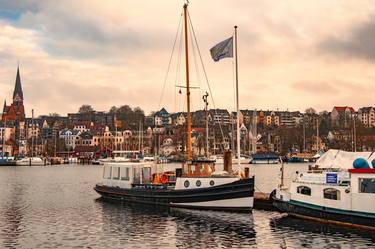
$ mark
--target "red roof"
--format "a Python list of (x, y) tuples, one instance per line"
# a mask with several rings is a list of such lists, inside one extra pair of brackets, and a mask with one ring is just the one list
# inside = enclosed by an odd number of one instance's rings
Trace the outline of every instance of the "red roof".
[(352, 112), (354, 112), (356, 111), (352, 108), (354, 107), (345, 106), (335, 106), (334, 109), (336, 109), (338, 111), (346, 111), (344, 110), (348, 109)]

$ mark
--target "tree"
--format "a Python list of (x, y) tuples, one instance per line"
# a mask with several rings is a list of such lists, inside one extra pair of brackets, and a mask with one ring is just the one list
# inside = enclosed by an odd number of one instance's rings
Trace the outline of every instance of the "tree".
[(109, 111), (109, 113), (114, 114), (116, 114), (118, 110), (119, 109), (115, 106), (112, 106)]
[(307, 115), (311, 115), (316, 114), (316, 110), (314, 108), (310, 107), (311, 108), (307, 108), (305, 111), (305, 112)]
[(92, 106), (90, 105), (85, 104), (83, 105), (79, 108), (78, 112), (82, 114), (82, 113), (86, 113), (93, 112), (94, 110)]

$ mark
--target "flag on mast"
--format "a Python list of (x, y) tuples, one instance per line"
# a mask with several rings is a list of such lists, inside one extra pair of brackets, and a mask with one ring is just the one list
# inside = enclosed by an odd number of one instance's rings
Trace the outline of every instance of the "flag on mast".
[(224, 58), (233, 57), (233, 37), (231, 37), (219, 43), (210, 49), (210, 51), (212, 58), (215, 62), (219, 61), (219, 60)]

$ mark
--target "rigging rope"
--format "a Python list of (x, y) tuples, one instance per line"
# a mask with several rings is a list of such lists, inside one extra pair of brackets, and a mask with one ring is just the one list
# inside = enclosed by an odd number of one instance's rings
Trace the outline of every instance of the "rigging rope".
[(183, 15), (182, 13), (181, 13), (179, 22), (177, 31), (175, 37), (172, 50), (169, 61), (166, 73), (164, 80), (162, 91), (159, 102), (159, 109), (161, 108), (161, 104), (164, 94), (166, 84), (168, 77), (169, 72), (171, 63), (173, 56), (176, 43), (176, 42), (180, 28)]
[[(204, 66), (202, 57), (195, 33), (195, 32), (190, 16), (189, 12), (187, 12), (188, 14), (189, 23), (190, 23), (195, 42), (200, 59), (200, 60), (205, 78), (208, 88), (215, 112), (216, 116), (217, 115), (217, 111), (216, 106), (214, 101), (212, 91), (209, 82), (206, 70)], [(224, 144), (224, 135), (222, 127), (220, 122), (219, 121), (219, 126), (221, 134), (223, 139), (223, 143), (222, 144), (223, 150), (225, 149)]]
[(179, 92), (179, 94), (178, 95), (175, 91), (175, 98), (179, 99), (177, 100), (178, 104), (177, 108), (174, 109), (176, 110), (180, 110), (184, 107), (181, 107), (181, 98), (180, 96), (182, 92), (181, 93), (181, 88), (177, 87), (178, 84), (179, 86), (180, 77), (181, 63), (181, 59), (183, 43), (183, 26), (180, 31), (179, 40), (179, 44), (177, 60), (176, 66), (175, 83), (175, 90)]

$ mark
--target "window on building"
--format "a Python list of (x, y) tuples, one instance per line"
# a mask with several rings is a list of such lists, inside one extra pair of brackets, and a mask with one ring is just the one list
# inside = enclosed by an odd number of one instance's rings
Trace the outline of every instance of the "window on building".
[(122, 171), (121, 180), (129, 180), (129, 168), (127, 167), (128, 168), (123, 168)]
[(361, 193), (375, 193), (375, 178), (359, 178), (359, 189)]
[(111, 179), (111, 175), (112, 167), (108, 166), (104, 166), (103, 177), (105, 179)]
[(336, 189), (332, 188), (327, 188), (323, 190), (324, 194), (324, 198), (327, 199), (336, 200), (340, 200), (340, 191)]
[(297, 189), (297, 193), (304, 195), (308, 195), (311, 196), (311, 188), (310, 188), (306, 186), (298, 186)]
[(120, 167), (113, 167), (112, 173), (113, 175), (112, 179), (117, 180), (120, 178)]

